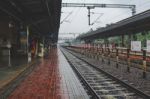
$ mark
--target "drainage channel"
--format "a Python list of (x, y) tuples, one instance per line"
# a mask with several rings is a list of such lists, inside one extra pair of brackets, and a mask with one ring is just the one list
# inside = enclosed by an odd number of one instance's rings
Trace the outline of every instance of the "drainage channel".
[(66, 50), (62, 48), (61, 49), (62, 51), (69, 62), (73, 67), (74, 70), (75, 68), (77, 73), (78, 71), (78, 77), (80, 73), (80, 77), (81, 75), (85, 81), (91, 88), (96, 95), (98, 95), (99, 99), (146, 99), (144, 98), (132, 91), (127, 88), (113, 79), (109, 77), (103, 73), (94, 68), (85, 62), (76, 57), (72, 54)]

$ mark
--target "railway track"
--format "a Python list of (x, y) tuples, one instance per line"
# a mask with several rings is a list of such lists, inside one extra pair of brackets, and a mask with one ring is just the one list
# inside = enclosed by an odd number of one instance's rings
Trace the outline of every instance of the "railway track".
[(77, 57), (68, 50), (61, 48), (62, 51), (69, 62), (75, 71), (81, 81), (88, 91), (88, 92), (91, 96), (91, 99), (149, 99), (149, 97), (140, 92), (135, 89), (131, 88), (130, 87), (125, 85), (111, 77), (106, 74), (102, 72), (98, 69), (87, 63)]

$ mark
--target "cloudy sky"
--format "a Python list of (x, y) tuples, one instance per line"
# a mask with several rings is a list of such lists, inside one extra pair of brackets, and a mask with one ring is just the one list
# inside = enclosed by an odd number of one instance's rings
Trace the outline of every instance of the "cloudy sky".
[[(65, 34), (66, 33), (77, 33), (75, 34), (81, 33), (85, 33), (91, 29), (91, 28), (94, 30), (100, 27), (104, 27), (107, 24), (114, 23), (118, 21), (126, 18), (131, 16), (131, 10), (129, 9), (113, 8), (96, 8), (91, 10), (91, 12), (94, 12), (94, 14), (91, 14), (91, 23), (95, 23), (91, 26), (89, 26), (88, 23), (88, 19), (87, 14), (88, 16), (88, 12), (87, 8), (72, 8), (68, 7), (66, 8), (62, 8), (61, 21), (61, 23), (59, 33), (61, 37), (64, 36), (70, 36)], [(150, 9), (150, 0), (62, 0), (64, 4), (65, 3), (89, 3), (112, 4), (132, 4), (136, 5), (136, 13), (139, 13), (147, 10)], [(97, 21), (95, 20), (99, 17), (100, 17)], [(74, 35), (69, 34), (72, 36)]]

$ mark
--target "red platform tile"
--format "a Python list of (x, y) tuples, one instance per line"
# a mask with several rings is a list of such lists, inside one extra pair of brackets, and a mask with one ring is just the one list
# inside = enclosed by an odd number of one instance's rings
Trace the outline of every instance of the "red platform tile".
[(88, 97), (88, 96), (82, 87), (82, 86), (76, 77), (74, 73), (64, 57), (60, 51), (61, 50), (55, 49), (51, 50), (50, 49), (50, 53), (49, 58), (45, 59), (43, 59), (39, 65), (33, 71), (12, 93), (9, 97), (8, 99), (76, 99), (80, 96), (83, 99), (87, 99)]

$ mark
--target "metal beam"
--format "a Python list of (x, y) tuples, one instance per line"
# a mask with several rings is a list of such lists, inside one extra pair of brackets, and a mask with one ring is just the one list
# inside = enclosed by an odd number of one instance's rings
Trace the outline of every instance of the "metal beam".
[(9, 15), (13, 17), (17, 20), (23, 22), (23, 18), (24, 19), (22, 15), (20, 15), (22, 14), (15, 10), (15, 9), (11, 4), (11, 3), (6, 2), (8, 1), (0, 1), (0, 10), (1, 10)]
[[(36, 17), (34, 17), (38, 15), (37, 14), (38, 13), (34, 13), (36, 14), (35, 16), (33, 15), (35, 14), (31, 12), (30, 11), (30, 10), (26, 8), (17, 0), (7, 0), (11, 5), (19, 11), (20, 11), (20, 12), (24, 17), (25, 20), (22, 21), (28, 22), (26, 24), (30, 25), (28, 26), (33, 25), (33, 26), (40, 34), (41, 30), (37, 25), (37, 24), (41, 22), (41, 18), (44, 14), (41, 13), (38, 17), (39, 17), (38, 20), (35, 20)], [(30, 16), (28, 19), (27, 15), (31, 15)]]
[(48, 0), (45, 0), (46, 5), (49, 17), (50, 15), (51, 17), (51, 14), (49, 4)]
[(62, 7), (94, 7), (107, 8), (128, 8), (133, 9), (134, 8), (135, 10), (135, 5), (131, 5), (121, 4), (104, 4), (90, 3), (62, 3)]
[(135, 15), (136, 11), (136, 6), (134, 5), (118, 4), (104, 4), (90, 3), (62, 3), (62, 7), (87, 7), (88, 11), (88, 13), (89, 25), (92, 25), (90, 21), (90, 9), (99, 8), (120, 8), (131, 9), (132, 13), (132, 15)]

